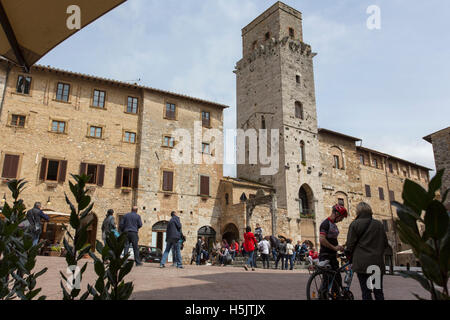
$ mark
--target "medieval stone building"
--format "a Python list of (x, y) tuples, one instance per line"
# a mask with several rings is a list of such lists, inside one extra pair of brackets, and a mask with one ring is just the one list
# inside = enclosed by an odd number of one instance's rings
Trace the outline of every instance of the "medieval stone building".
[[(221, 150), (216, 143), (221, 137), (202, 134), (211, 129), (223, 132), (223, 111), (227, 106), (187, 96), (137, 85), (37, 65), (27, 74), (5, 62), (1, 62), (0, 87), (0, 168), (1, 176), (0, 193), (5, 201), (11, 201), (6, 183), (9, 178), (24, 178), (30, 183), (22, 195), (28, 208), (36, 201), (42, 202), (47, 212), (60, 219), (66, 217), (69, 211), (64, 199), (64, 192), (69, 193), (69, 174), (87, 173), (92, 176), (89, 186), (90, 194), (95, 204), (90, 235), (91, 242), (101, 238), (101, 224), (108, 208), (114, 208), (117, 222), (134, 205), (138, 206), (144, 225), (140, 233), (140, 244), (164, 248), (165, 229), (172, 210), (179, 212), (187, 240), (184, 256), (188, 258), (198, 236), (206, 236), (211, 243), (214, 239), (241, 240), (246, 225), (261, 224), (265, 234), (281, 234), (294, 240), (310, 240), (318, 244), (318, 225), (330, 212), (333, 204), (340, 203), (348, 208), (351, 217), (341, 227), (341, 241), (344, 242), (348, 225), (355, 216), (356, 203), (366, 201), (373, 207), (376, 218), (384, 222), (394, 251), (404, 250), (396, 236), (392, 221), (396, 217), (389, 200), (401, 200), (402, 183), (408, 178), (425, 185), (429, 178), (429, 169), (399, 158), (358, 146), (360, 139), (318, 127), (313, 65), (314, 51), (303, 41), (301, 13), (278, 1), (242, 30), (243, 56), (236, 66), (237, 88), (237, 128), (244, 130), (269, 130), (268, 136), (261, 136), (245, 144), (246, 163), (237, 165), (237, 178), (223, 177), (222, 164), (209, 160), (220, 157)], [(269, 141), (268, 153), (279, 150), (278, 171), (267, 174), (267, 164), (249, 162), (250, 151), (262, 138)], [(182, 151), (191, 159), (200, 156), (200, 162), (178, 163), (171, 157), (179, 142), (190, 135), (191, 147)], [(46, 225), (44, 236), (54, 241), (60, 241), (62, 230), (55, 221)]]

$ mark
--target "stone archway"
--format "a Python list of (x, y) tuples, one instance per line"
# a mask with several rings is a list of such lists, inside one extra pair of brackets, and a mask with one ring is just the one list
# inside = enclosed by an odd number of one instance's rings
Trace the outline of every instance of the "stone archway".
[(152, 226), (152, 247), (154, 247), (158, 248), (163, 251), (164, 251), (165, 248), (166, 232), (168, 224), (168, 221), (160, 221), (158, 222)]
[(271, 218), (272, 222), (272, 235), (275, 235), (277, 231), (277, 200), (276, 195), (274, 190), (271, 190), (270, 195), (265, 195), (264, 191), (260, 189), (257, 192), (255, 197), (250, 199), (246, 200), (246, 226), (250, 225), (250, 221), (254, 210), (256, 206), (261, 205), (270, 205)]
[(213, 245), (216, 240), (216, 232), (212, 227), (208, 226), (204, 226), (199, 229), (197, 235), (199, 237), (204, 237), (205, 239), (205, 243), (207, 244), (207, 248), (209, 252), (212, 249)]
[(298, 197), (299, 205), (299, 213), (301, 218), (314, 218), (315, 214), (314, 205), (314, 195), (312, 189), (307, 184), (303, 184), (299, 190), (299, 199)]
[(224, 239), (229, 243), (227, 244), (231, 244), (232, 240), (235, 240), (237, 243), (240, 240), (239, 231), (237, 227), (234, 223), (231, 223), (227, 224), (223, 231), (222, 235), (222, 239)]

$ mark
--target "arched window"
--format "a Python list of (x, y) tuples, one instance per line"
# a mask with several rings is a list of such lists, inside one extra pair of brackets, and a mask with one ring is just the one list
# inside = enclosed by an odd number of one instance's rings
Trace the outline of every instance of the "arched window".
[(300, 162), (303, 164), (307, 163), (306, 162), (305, 149), (305, 145), (304, 141), (301, 141), (300, 144)]
[(300, 188), (299, 193), (299, 205), (300, 217), (305, 218), (314, 218), (313, 202), (312, 202), (314, 197), (311, 188), (307, 185), (305, 184)]
[(295, 117), (303, 120), (304, 119), (304, 115), (303, 104), (301, 102), (297, 101), (295, 103)]
[(227, 193), (226, 192), (225, 197), (226, 205), (230, 204), (229, 203), (229, 194)]

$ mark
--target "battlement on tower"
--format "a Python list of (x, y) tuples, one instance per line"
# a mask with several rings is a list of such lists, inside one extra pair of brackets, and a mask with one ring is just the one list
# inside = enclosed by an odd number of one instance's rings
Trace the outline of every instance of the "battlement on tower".
[(277, 2), (245, 27), (242, 29), (243, 47), (243, 56), (244, 58), (260, 45), (264, 45), (272, 39), (283, 39), (287, 37), (292, 40), (297, 40), (303, 43), (302, 16), (301, 12), (281, 2)]

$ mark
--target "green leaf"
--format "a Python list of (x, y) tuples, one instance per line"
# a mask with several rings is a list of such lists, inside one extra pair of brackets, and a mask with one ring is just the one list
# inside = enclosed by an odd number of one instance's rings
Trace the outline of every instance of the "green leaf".
[(406, 205), (412, 207), (416, 213), (420, 214), (422, 210), (425, 210), (429, 203), (433, 198), (429, 195), (423, 187), (416, 183), (412, 181), (407, 179), (405, 182), (402, 195)]
[(91, 197), (89, 196), (83, 196), (81, 200), (78, 205), (79, 212), (80, 211), (81, 211), (88, 207), (91, 201)]
[(429, 205), (426, 211), (425, 219), (426, 231), (429, 236), (436, 240), (439, 240), (445, 236), (447, 232), (448, 228), (449, 221), (449, 217), (445, 208), (442, 203), (434, 199)]
[(133, 261), (129, 261), (122, 267), (119, 273), (118, 281), (122, 281), (127, 274), (129, 274), (132, 269), (133, 265)]
[(80, 220), (77, 215), (76, 212), (72, 211), (71, 214), (70, 219), (70, 223), (71, 227), (75, 230), (78, 230), (80, 226)]
[(429, 279), (440, 286), (441, 286), (445, 285), (440, 272), (440, 267), (438, 261), (427, 255), (423, 254), (422, 253), (419, 257), (424, 275)]
[(103, 278), (105, 274), (105, 269), (103, 263), (100, 261), (96, 261), (94, 265), (95, 271), (96, 273), (99, 277)]
[(444, 170), (441, 170), (437, 172), (437, 173), (430, 182), (429, 185), (429, 190), (428, 192), (429, 196), (433, 197), (434, 198), (435, 193), (441, 188), (442, 184), (442, 179), (444, 172)]

